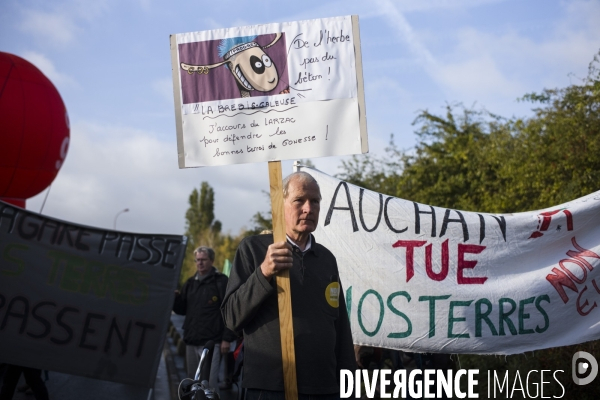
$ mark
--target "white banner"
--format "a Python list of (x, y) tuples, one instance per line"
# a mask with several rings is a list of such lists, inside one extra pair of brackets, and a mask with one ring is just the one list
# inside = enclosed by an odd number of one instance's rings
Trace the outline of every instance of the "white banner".
[(0, 202), (0, 362), (14, 364), (146, 387), (153, 386), (165, 338), (187, 240), (185, 236), (139, 234), (99, 229), (75, 224), (50, 218)]
[(358, 24), (357, 17), (346, 16), (332, 18), (241, 27), (171, 35), (171, 48), (179, 161), (180, 168), (270, 161), (304, 157), (356, 154), (368, 151)]
[(355, 344), (422, 352), (490, 354), (509, 354), (580, 343), (600, 338), (600, 192), (545, 210), (511, 214), (488, 214), (435, 207), (376, 193), (339, 180), (313, 169), (300, 167), (317, 179), (323, 196), (319, 225), (315, 233), (316, 240), (331, 250), (337, 257)]

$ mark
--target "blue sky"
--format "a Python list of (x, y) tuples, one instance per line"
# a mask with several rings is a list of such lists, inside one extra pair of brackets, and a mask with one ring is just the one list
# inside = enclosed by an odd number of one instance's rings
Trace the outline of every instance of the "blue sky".
[[(412, 122), (420, 109), (440, 114), (448, 104), (474, 105), (507, 117), (530, 115), (529, 105), (515, 101), (525, 93), (569, 85), (586, 76), (588, 64), (600, 48), (600, 1), (445, 0), (307, 1), (302, 2), (222, 0), (218, 1), (100, 0), (57, 0), (51, 1), (5, 0), (0, 3), (0, 51), (16, 54), (35, 64), (53, 81), (64, 99), (71, 121), (71, 145), (64, 165), (52, 186), (42, 213), (82, 224), (112, 228), (116, 213), (127, 207), (130, 211), (119, 216), (118, 229), (139, 232), (183, 234), (188, 197), (193, 188), (207, 180), (216, 193), (215, 213), (226, 231), (237, 233), (242, 226), (249, 226), (253, 213), (268, 210), (268, 176), (266, 164), (252, 164), (178, 170), (169, 45), (170, 34), (239, 26), (358, 14), (360, 23), (370, 153), (382, 154), (392, 132), (400, 148), (409, 149), (417, 143)], [(338, 173), (342, 157), (311, 159), (318, 168), (331, 175)], [(40, 211), (46, 191), (26, 202), (29, 210)], [(284, 175), (291, 172), (291, 162), (283, 162)]]

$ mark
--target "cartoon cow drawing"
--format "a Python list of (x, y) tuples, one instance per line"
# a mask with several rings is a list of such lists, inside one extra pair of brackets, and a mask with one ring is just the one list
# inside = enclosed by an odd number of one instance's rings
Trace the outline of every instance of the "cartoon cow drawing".
[[(283, 34), (278, 32), (272, 42), (265, 46), (259, 45), (255, 40), (257, 36), (252, 36), (229, 38), (221, 40), (218, 48), (220, 57), (224, 60), (213, 64), (199, 65), (194, 65), (181, 62), (181, 68), (191, 74), (195, 72), (199, 74), (208, 74), (211, 69), (223, 66), (229, 69), (235, 79), (242, 98), (250, 97), (252, 90), (263, 92), (267, 92), (275, 89), (279, 82), (279, 78), (277, 68), (268, 55), (264, 51), (278, 42)], [(281, 93), (290, 93), (287, 89)]]

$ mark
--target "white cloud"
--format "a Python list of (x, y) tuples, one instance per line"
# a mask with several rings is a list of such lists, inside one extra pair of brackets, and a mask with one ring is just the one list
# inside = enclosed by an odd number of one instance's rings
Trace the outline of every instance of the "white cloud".
[(588, 31), (590, 38), (594, 38), (597, 40), (600, 36), (600, 25), (598, 21), (600, 17), (600, 3), (593, 0), (582, 0), (565, 3), (566, 17), (563, 23), (560, 24), (558, 31), (566, 30), (568, 32), (573, 29), (581, 31)]
[(40, 53), (32, 51), (25, 51), (19, 55), (33, 64), (39, 69), (56, 85), (66, 85), (77, 86), (76, 81), (71, 78), (71, 77), (56, 70), (53, 62), (44, 55)]
[(68, 45), (73, 41), (79, 29), (69, 15), (56, 12), (46, 12), (35, 10), (25, 10), (22, 23), (20, 27), (22, 31), (26, 32), (43, 41), (63, 45)]
[[(177, 151), (175, 141), (161, 141), (151, 133), (130, 128), (90, 123), (74, 123), (71, 133), (71, 145), (64, 165), (53, 184), (43, 211), (47, 215), (81, 224), (112, 229), (116, 213), (127, 207), (130, 211), (118, 217), (118, 229), (143, 232), (180, 234), (184, 232), (185, 213), (188, 207), (188, 198), (194, 187), (199, 187), (202, 181), (207, 181), (215, 190), (215, 215), (223, 224), (224, 230), (237, 233), (242, 226), (249, 226), (251, 217), (256, 211), (268, 209), (268, 204), (260, 188), (268, 189), (268, 177), (266, 165), (240, 165), (221, 167), (179, 170), (177, 164)], [(27, 208), (39, 212), (46, 191), (27, 201)]]
[(499, 32), (485, 31), (471, 27), (463, 27), (454, 32), (448, 31), (443, 41), (449, 45), (442, 46), (434, 53), (428, 46), (426, 37), (438, 41), (440, 32), (430, 36), (428, 32), (417, 32), (403, 15), (407, 12), (437, 10), (447, 8), (466, 9), (495, 1), (491, 0), (484, 3), (472, 1), (452, 2), (441, 1), (395, 3), (390, 0), (380, 0), (375, 4), (390, 27), (409, 49), (413, 57), (446, 95), (446, 101), (477, 101), (493, 110), (503, 112), (514, 106), (516, 98), (529, 91), (538, 91), (546, 87), (559, 87), (570, 83), (567, 77), (572, 71), (579, 77), (598, 49), (600, 36), (600, 3), (592, 1), (577, 1), (563, 4), (564, 12), (561, 19), (548, 26), (547, 33), (541, 38), (535, 39), (531, 36), (514, 30), (504, 30)]
[(379, 99), (386, 101), (393, 100), (395, 104), (407, 103), (412, 98), (411, 93), (401, 86), (397, 79), (387, 76), (376, 76), (373, 78), (366, 82), (365, 83), (365, 90), (367, 94), (372, 93), (377, 95)]
[(377, 17), (386, 16), (391, 7), (399, 12), (425, 12), (434, 10), (455, 9), (462, 9), (481, 6), (492, 3), (503, 2), (507, 0), (390, 0), (371, 2), (360, 0), (342, 0), (338, 1), (322, 1), (320, 4), (306, 8), (297, 7), (302, 11), (298, 12), (296, 8), (291, 9), (296, 13), (291, 17), (285, 19), (285, 21), (301, 20), (303, 19), (332, 17), (342, 15), (359, 15), (360, 20)]
[(423, 66), (431, 72), (436, 68), (436, 61), (428, 49), (423, 44), (413, 29), (404, 16), (390, 0), (378, 0), (374, 3), (378, 5), (379, 10), (387, 21), (389, 26), (399, 35), (399, 37)]
[[(56, 10), (69, 14), (73, 19), (90, 21), (109, 10), (109, 6), (112, 0), (97, 0), (93, 1), (85, 0), (63, 0), (63, 3), (56, 3)], [(144, 0), (139, 1), (144, 2)]]
[(515, 93), (521, 93), (525, 89), (518, 82), (505, 76), (493, 58), (488, 54), (483, 54), (479, 56), (467, 58), (463, 61), (458, 63), (449, 63), (440, 65), (434, 77), (449, 93), (454, 93), (465, 97), (482, 99), (487, 98), (491, 95), (498, 95), (515, 98)]
[(514, 31), (506, 31), (496, 34), (485, 32), (471, 28), (461, 29), (456, 36), (456, 45), (444, 58), (444, 62), (438, 57), (438, 70), (434, 78), (448, 90), (482, 100), (500, 96), (514, 99), (531, 90), (539, 91), (546, 87), (560, 87), (571, 83), (567, 75), (572, 72), (581, 77), (586, 72), (585, 68), (598, 50), (600, 35), (600, 28), (597, 22), (600, 18), (600, 3), (594, 2), (582, 1), (566, 4), (564, 17), (552, 26), (548, 27), (547, 33), (540, 39), (534, 39)]
[(33, 36), (36, 40), (48, 45), (63, 47), (73, 44), (84, 30), (83, 22), (88, 22), (107, 10), (108, 0), (86, 1), (88, 0), (67, 0), (65, 1), (50, 2), (44, 5), (47, 10), (22, 8), (22, 20), (19, 25), (19, 29), (28, 34)]
[(563, 20), (559, 21), (552, 33), (550, 39), (542, 45), (538, 54), (543, 62), (564, 65), (568, 72), (576, 73), (582, 70), (581, 66), (587, 67), (593, 56), (598, 53), (600, 42), (600, 2), (596, 1), (574, 1), (565, 4), (565, 16)]

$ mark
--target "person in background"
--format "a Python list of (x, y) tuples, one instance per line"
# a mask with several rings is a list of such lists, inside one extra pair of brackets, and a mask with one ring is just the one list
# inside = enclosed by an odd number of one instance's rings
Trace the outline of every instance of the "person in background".
[(221, 353), (225, 355), (229, 352), (230, 342), (236, 338), (235, 334), (226, 328), (220, 311), (220, 306), (224, 296), (228, 280), (227, 276), (217, 271), (213, 265), (215, 253), (212, 248), (201, 246), (194, 250), (194, 258), (197, 270), (196, 274), (187, 280), (180, 292), (176, 291), (173, 311), (180, 315), (185, 315), (183, 327), (184, 332), (183, 339), (186, 346), (186, 368), (188, 377), (194, 378), (204, 346), (208, 341), (212, 340), (216, 343), (212, 360), (209, 384), (211, 388), (218, 388), (218, 381)]

